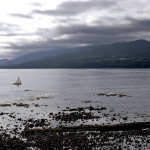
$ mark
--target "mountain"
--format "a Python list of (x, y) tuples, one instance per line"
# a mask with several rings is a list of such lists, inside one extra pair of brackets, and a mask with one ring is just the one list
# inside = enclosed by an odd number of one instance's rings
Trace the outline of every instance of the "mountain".
[(9, 62), (9, 60), (7, 59), (1, 59), (0, 62), (0, 67), (3, 66)]
[(88, 46), (71, 48), (54, 50), (42, 52), (43, 51), (28, 54), (28, 55), (23, 56), (20, 58), (16, 58), (10, 61), (7, 64), (3, 65), (3, 68), (150, 68), (150, 42), (145, 40), (140, 39), (142, 40), (138, 40), (129, 42), (117, 43), (101, 45), (92, 45)]
[[(24, 63), (32, 61), (35, 61), (46, 58), (47, 57), (53, 57), (68, 53), (70, 52), (70, 49), (52, 49), (54, 50), (41, 51), (29, 53), (25, 55), (18, 57), (15, 58), (8, 62), (7, 61), (7, 65), (11, 65)], [(73, 53), (73, 50), (72, 51)]]

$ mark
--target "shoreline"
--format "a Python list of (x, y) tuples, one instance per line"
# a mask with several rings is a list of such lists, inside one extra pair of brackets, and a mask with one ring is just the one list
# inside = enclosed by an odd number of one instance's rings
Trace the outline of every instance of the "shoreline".
[(53, 149), (58, 150), (76, 150), (80, 149), (85, 150), (112, 149), (120, 150), (135, 149), (143, 149), (148, 150), (150, 147), (150, 122), (140, 122), (134, 123), (136, 122), (132, 123), (127, 123), (111, 125), (91, 125), (66, 127), (52, 128), (42, 128), (24, 129), (19, 135), (19, 137), (10, 135), (5, 133), (4, 130), (0, 135), (0, 149), (3, 150), (9, 149), (12, 150), (53, 150)]
[[(4, 150), (8, 149), (13, 150), (72, 150), (94, 150), (105, 149), (112, 150), (110, 149), (119, 150), (127, 150), (132, 149), (136, 150), (136, 148), (141, 149), (150, 150), (150, 124), (149, 120), (139, 122), (137, 118), (136, 122), (129, 122), (128, 117), (123, 116), (114, 112), (110, 109), (103, 106), (99, 107), (99, 106), (94, 107), (90, 105), (91, 106), (73, 108), (67, 107), (56, 113), (51, 112), (47, 114), (47, 117), (43, 118), (45, 115), (44, 113), (39, 119), (32, 116), (29, 118), (24, 119), (20, 117), (18, 118), (17, 114), (11, 114), (4, 112), (1, 113), (1, 116), (7, 115), (18, 122), (20, 122), (20, 126), (16, 125), (9, 131), (7, 127), (6, 129), (2, 128), (0, 130), (0, 150)], [(40, 107), (40, 105), (33, 103), (31, 108), (30, 104), (23, 103), (15, 103), (11, 104), (1, 104), (1, 107), (6, 108), (11, 108), (10, 106), (14, 107), (28, 110)], [(93, 123), (95, 121), (99, 121), (105, 117), (111, 121), (111, 124), (96, 122), (92, 124), (87, 123), (90, 119)], [(125, 122), (114, 123), (118, 117)], [(126, 95), (116, 95), (112, 94), (108, 96), (114, 96), (121, 97), (119, 96), (129, 97)], [(55, 126), (51, 125), (53, 121), (59, 123)], [(89, 105), (90, 101), (84, 101), (85, 104)], [(107, 96), (103, 93), (97, 96)], [(45, 109), (48, 105), (44, 105)], [(77, 121), (79, 124), (75, 125)], [(112, 111), (113, 115), (110, 115)]]
[(24, 133), (28, 133), (43, 132), (61, 132), (78, 131), (99, 131), (103, 132), (112, 131), (128, 131), (137, 130), (150, 129), (150, 122), (134, 122), (132, 123), (124, 123), (108, 125), (88, 125), (72, 126), (65, 127), (63, 126), (64, 127), (48, 128), (35, 128), (31, 129), (29, 128), (24, 130)]

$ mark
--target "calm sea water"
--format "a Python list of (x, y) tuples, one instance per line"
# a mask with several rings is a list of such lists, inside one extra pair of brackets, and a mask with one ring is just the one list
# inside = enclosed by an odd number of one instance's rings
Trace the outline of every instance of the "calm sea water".
[[(31, 108), (38, 112), (56, 112), (61, 110), (67, 107), (74, 108), (88, 106), (90, 105), (95, 106), (99, 105), (100, 106), (112, 109), (117, 113), (121, 112), (125, 115), (128, 115), (132, 121), (136, 119), (135, 114), (142, 115), (146, 116), (146, 121), (150, 119), (150, 69), (17, 69), (19, 70), (13, 69), (14, 70), (8, 69), (2, 69), (0, 72), (0, 104), (7, 103), (19, 103), (19, 102), (31, 104), (36, 103), (42, 106), (37, 108)], [(96, 96), (100, 93), (122, 93), (127, 95), (130, 97), (116, 97)], [(22, 82), (21, 86), (12, 85), (12, 83), (16, 81), (18, 76), (19, 76)], [(10, 111), (14, 112), (16, 108), (7, 108), (8, 113)], [(28, 111), (22, 108), (18, 108), (17, 112)], [(90, 101), (90, 103), (85, 103), (85, 101)], [(39, 100), (35, 100), (39, 97)], [(47, 105), (47, 107), (43, 106)]]

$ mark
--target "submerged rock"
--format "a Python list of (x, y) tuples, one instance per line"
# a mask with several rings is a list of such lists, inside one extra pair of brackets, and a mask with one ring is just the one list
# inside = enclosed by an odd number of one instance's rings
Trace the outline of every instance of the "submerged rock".
[(113, 96), (124, 97), (131, 97), (126, 95), (127, 94), (115, 93), (99, 93), (101, 94), (97, 94), (97, 96), (104, 96), (109, 97)]

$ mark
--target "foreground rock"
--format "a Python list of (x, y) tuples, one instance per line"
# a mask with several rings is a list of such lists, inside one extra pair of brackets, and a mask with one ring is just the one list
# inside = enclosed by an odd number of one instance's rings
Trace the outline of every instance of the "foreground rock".
[(147, 123), (136, 123), (111, 125), (97, 126), (99, 125), (91, 126), (87, 126), (65, 127), (60, 128), (40, 129), (27, 129), (23, 132), (23, 136), (28, 139), (27, 140), (29, 144), (30, 141), (30, 146), (35, 147), (37, 147), (42, 150), (49, 149), (63, 150), (62, 149), (66, 150), (70, 149), (71, 150), (89, 150), (94, 149), (92, 150), (101, 149), (109, 149), (107, 150), (114, 149), (118, 150), (131, 149), (146, 149), (148, 150), (150, 147), (150, 124), (149, 122)]
[(101, 132), (81, 131), (75, 132), (77, 131), (73, 130), (69, 132), (43, 132), (39, 133), (39, 132), (25, 134), (24, 136), (30, 144), (32, 147), (36, 147), (40, 149), (41, 150), (47, 150), (51, 149), (62, 150), (62, 149), (66, 150), (70, 149), (71, 150), (89, 150), (104, 149), (111, 150), (109, 149), (117, 150), (130, 149), (134, 148), (143, 149), (149, 149), (150, 145), (148, 145), (149, 141), (150, 130), (137, 130), (118, 132), (111, 131), (107, 132)]
[(103, 132), (112, 131), (128, 131), (137, 130), (150, 129), (150, 122), (135, 122), (137, 123), (133, 122), (135, 123), (126, 123), (110, 125), (87, 125), (75, 126), (61, 127), (57, 128), (37, 129), (38, 128), (32, 129), (26, 129), (25, 128), (24, 133), (28, 134), (28, 133), (45, 132), (64, 132), (77, 131), (75, 132), (80, 131), (99, 131)]
[[(0, 150), (34, 150), (69, 150), (90, 150), (105, 149), (110, 150), (114, 149), (118, 150), (135, 149), (146, 149), (146, 150), (150, 149), (150, 122), (141, 122), (137, 123), (130, 123), (111, 125), (99, 125), (87, 126), (89, 125), (81, 126), (64, 127), (58, 128), (51, 128), (45, 129), (47, 128), (30, 128), (26, 129), (21, 133), (16, 136), (11, 136), (7, 134), (3, 131), (1, 129), (0, 140)], [(41, 120), (39, 120), (40, 124), (45, 124), (45, 121)], [(35, 120), (28, 120), (31, 122), (35, 122)], [(19, 136), (19, 138), (16, 137)]]
[(119, 93), (100, 93), (96, 95), (99, 96), (105, 96), (109, 97), (113, 96), (122, 97), (131, 97), (125, 94)]
[[(68, 107), (60, 112), (56, 113), (50, 112), (46, 118), (42, 117), (38, 119), (36, 118), (30, 118), (26, 119), (14, 117), (13, 113), (7, 115), (12, 118), (20, 122), (21, 126), (20, 127), (23, 131), (19, 129), (19, 126), (15, 126), (11, 135), (7, 134), (7, 129), (5, 130), (1, 127), (0, 134), (0, 150), (61, 150), (98, 150), (102, 149), (113, 150), (124, 150), (137, 149), (144, 150), (142, 149), (150, 150), (150, 122), (142, 122), (124, 123), (120, 123), (112, 125), (107, 124), (103, 125), (87, 125), (85, 122), (91, 120), (93, 123), (93, 119), (98, 120), (105, 117), (109, 118), (110, 113), (107, 112), (109, 109), (105, 107), (95, 106), (97, 107), (88, 106), (90, 107), (84, 107), (70, 108)], [(50, 121), (61, 122), (56, 127), (52, 126)], [(20, 104), (11, 104), (20, 107), (26, 107), (26, 104), (18, 103)], [(80, 125), (75, 126), (75, 122), (82, 121)], [(117, 118), (118, 114), (113, 114), (113, 119)], [(0, 113), (2, 117), (7, 114), (3, 112)], [(32, 104), (37, 108), (39, 105)], [(128, 118), (122, 117), (126, 120)]]

